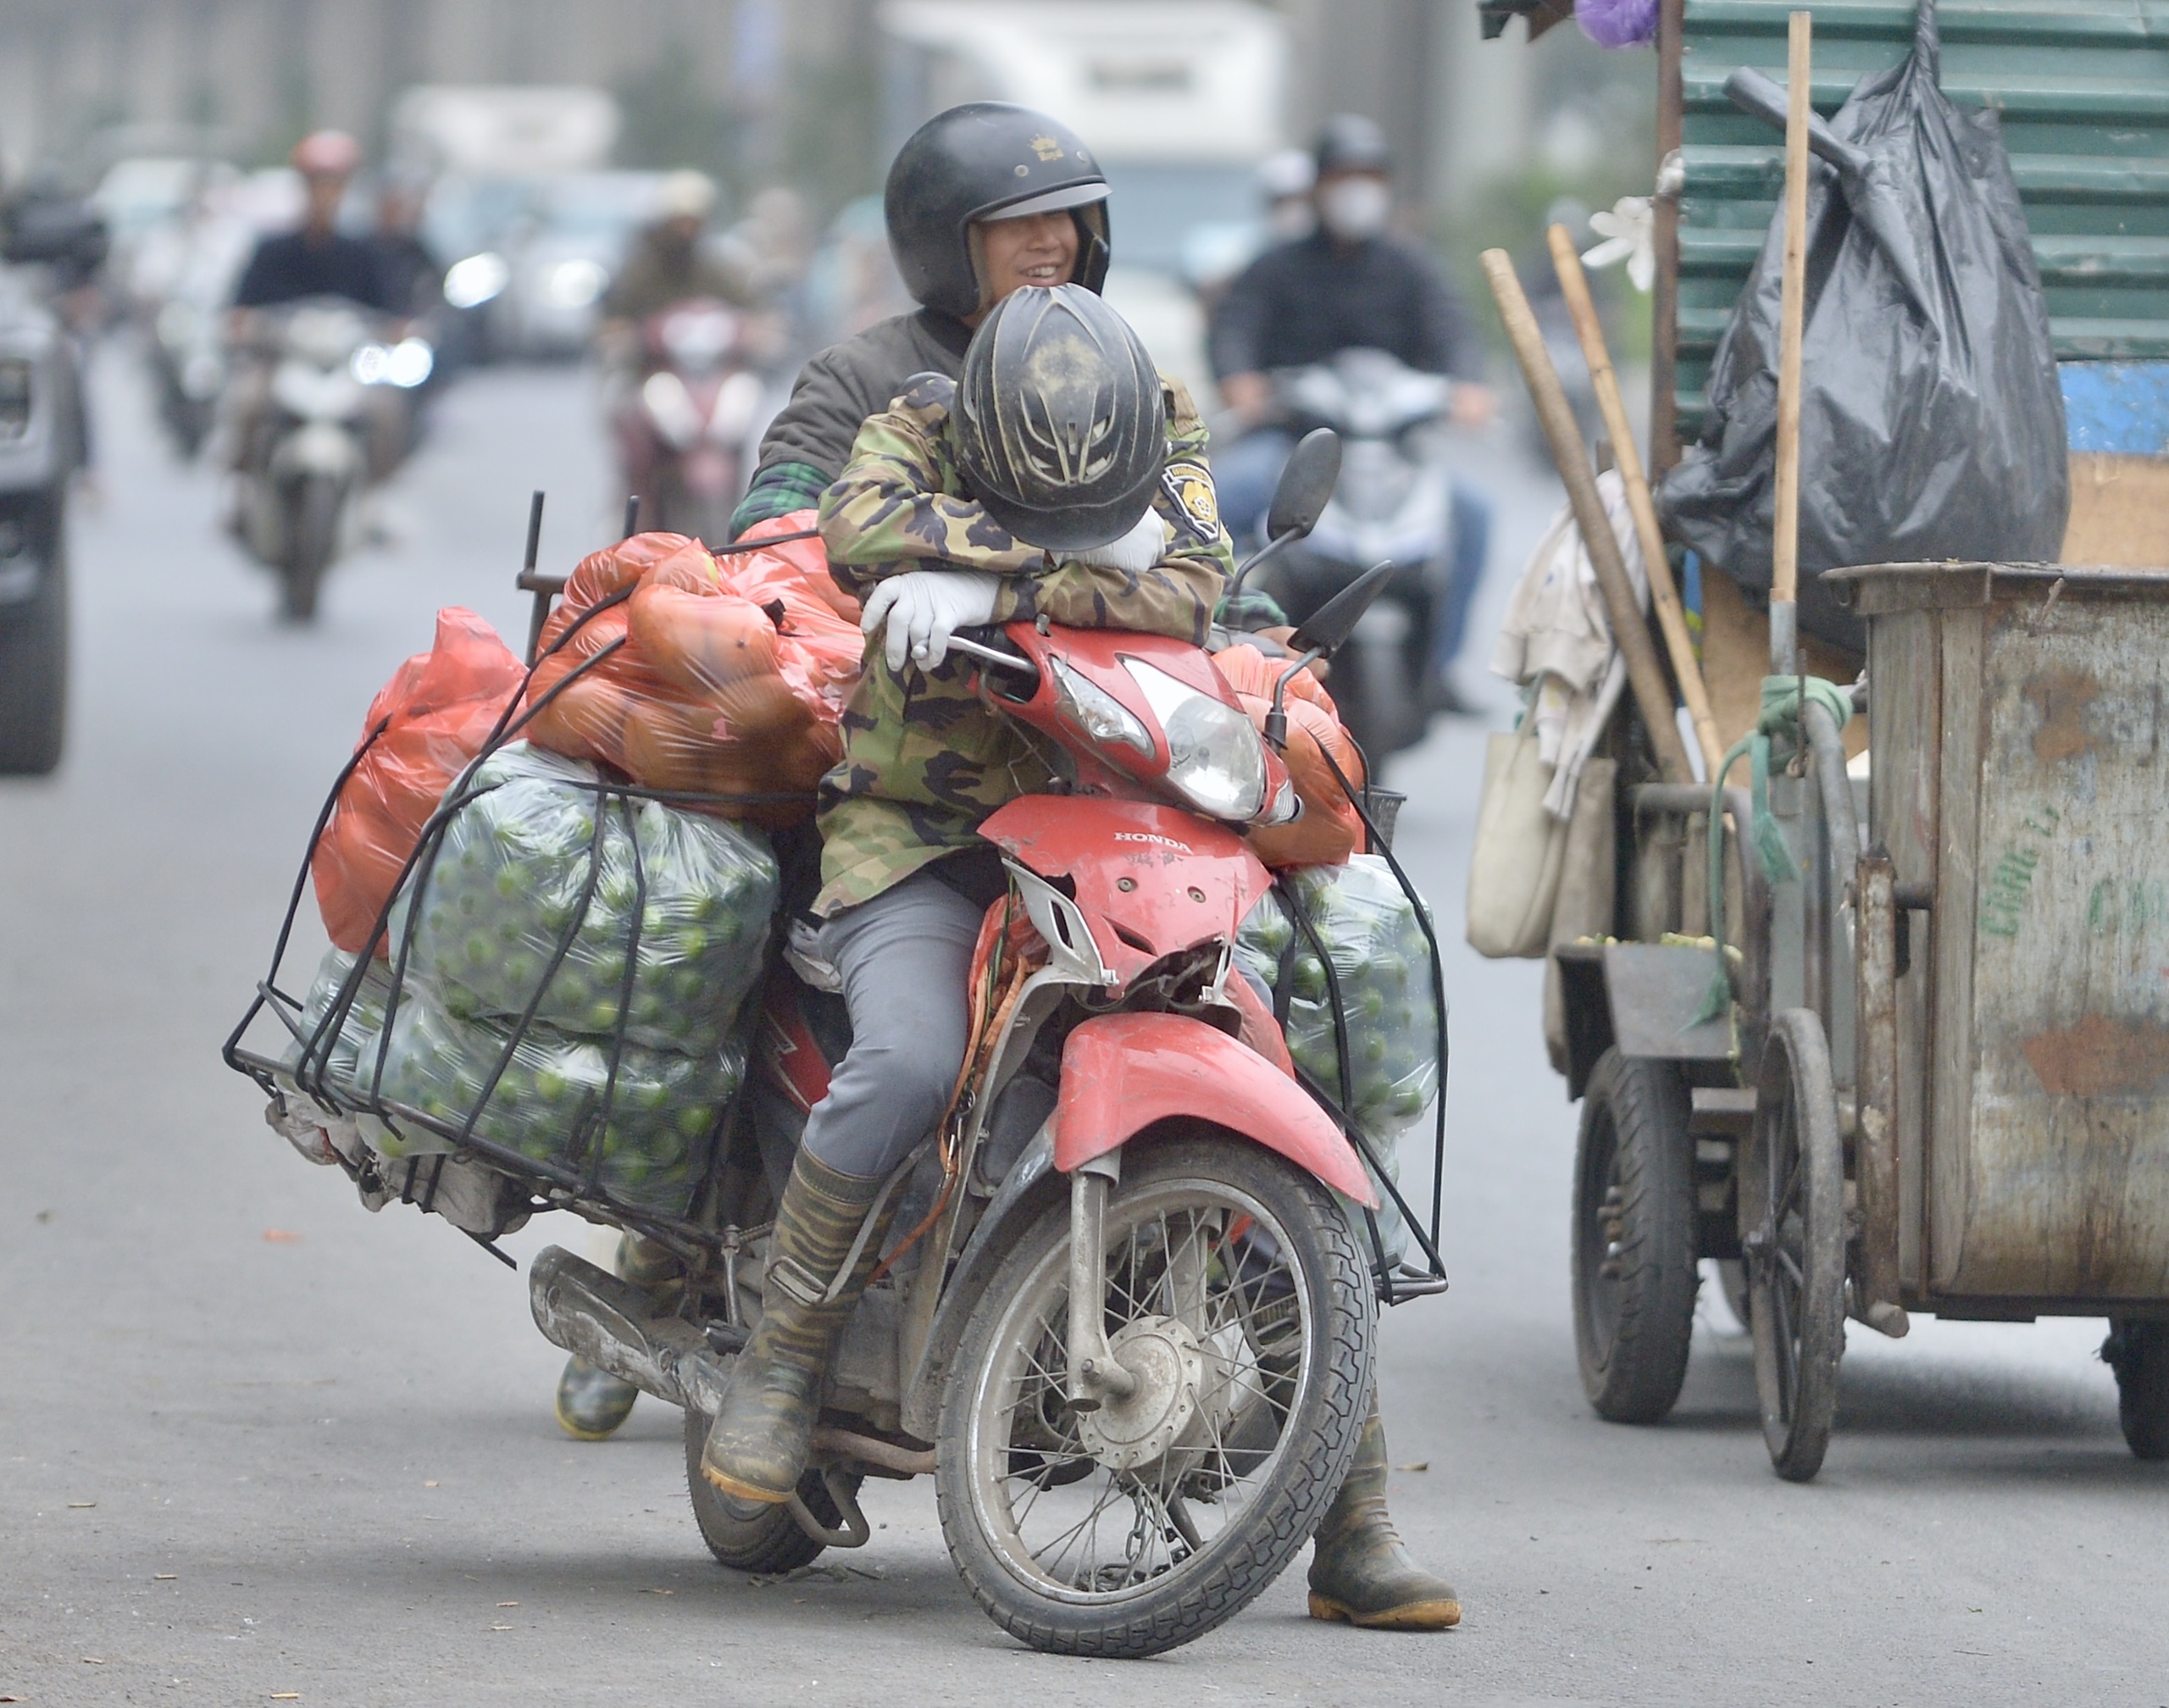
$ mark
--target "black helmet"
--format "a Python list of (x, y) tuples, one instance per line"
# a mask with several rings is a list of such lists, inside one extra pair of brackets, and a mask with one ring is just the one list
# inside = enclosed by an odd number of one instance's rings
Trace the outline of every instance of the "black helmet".
[(1097, 296), (1075, 284), (1021, 288), (1001, 300), (976, 331), (965, 353), (956, 394), (956, 447), (961, 469), (988, 514), (1023, 543), (1063, 553), (1090, 550), (1120, 538), (1135, 526), (1149, 505), (1167, 454), (1162, 385), (1151, 359), (1129, 324)]
[(1321, 176), (1337, 171), (1358, 171), (1390, 174), (1392, 163), (1390, 149), (1384, 130), (1374, 121), (1362, 115), (1345, 114), (1329, 119), (1321, 130), (1315, 149), (1317, 172)]
[(962, 319), (981, 308), (981, 290), (968, 231), (972, 222), (1000, 214), (1008, 217), (1071, 209), (1079, 225), (1079, 257), (1073, 281), (1096, 292), (1104, 282), (1108, 263), (1106, 180), (1095, 158), (1070, 129), (1034, 110), (1006, 103), (980, 102), (954, 107), (930, 119), (907, 141), (890, 167), (884, 195), (885, 214), (892, 252), (905, 285), (916, 301)]

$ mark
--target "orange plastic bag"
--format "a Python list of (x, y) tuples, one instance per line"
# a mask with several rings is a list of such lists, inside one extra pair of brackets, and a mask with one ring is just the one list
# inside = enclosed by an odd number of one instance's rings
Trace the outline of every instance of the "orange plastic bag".
[[(1363, 845), (1362, 821), (1325, 757), (1329, 754), (1351, 786), (1360, 790), (1366, 780), (1360, 753), (1340, 721), (1330, 696), (1308, 668), (1292, 677), (1283, 702), (1288, 718), (1288, 741), (1282, 755), (1304, 809), (1293, 824), (1253, 829), (1249, 840), (1254, 851), (1270, 867), (1342, 863)], [(1213, 655), (1213, 661), (1259, 731), (1263, 732), (1274, 685), (1289, 668), (1287, 661), (1269, 658), (1254, 646), (1239, 644)]]
[[(608, 764), (646, 786), (677, 792), (740, 796), (782, 794), (810, 797), (796, 802), (718, 803), (716, 811), (774, 824), (806, 816), (818, 778), (840, 757), (840, 716), (859, 674), (863, 641), (854, 622), (842, 614), (817, 541), (794, 541), (716, 559), (683, 535), (644, 535), (591, 556), (578, 567), (543, 632), (543, 657), (535, 674), (526, 735), (551, 751)], [(786, 555), (793, 546), (813, 545), (813, 557)], [(788, 517), (767, 526), (768, 533), (790, 531)]]
[(351, 953), (367, 946), (403, 866), (448, 785), (478, 754), (523, 681), (524, 668), (486, 622), (470, 610), (450, 607), (438, 612), (432, 650), (408, 658), (371, 702), (364, 724), (363, 757), (343, 786), (312, 858), (312, 873), (322, 917), (334, 945)]

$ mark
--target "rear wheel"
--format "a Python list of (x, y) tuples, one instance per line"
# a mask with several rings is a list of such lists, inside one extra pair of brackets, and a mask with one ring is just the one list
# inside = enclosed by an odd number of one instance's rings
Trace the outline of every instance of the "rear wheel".
[(1777, 1473), (1788, 1480), (1809, 1481), (1821, 1467), (1833, 1420), (1844, 1340), (1844, 1251), (1843, 1151), (1828, 1054), (1821, 1023), (1811, 1011), (1793, 1008), (1775, 1015), (1762, 1059), (1756, 1111), (1740, 1173), (1739, 1211), (1757, 1387), (1766, 1442)]
[(67, 563), (58, 529), (27, 527), (24, 552), (0, 562), (0, 574), (25, 567), (36, 576), (35, 589), (28, 599), (0, 607), (0, 774), (47, 774), (57, 768), (63, 752), (67, 690), (68, 616)]
[(1599, 1416), (1620, 1423), (1661, 1422), (1677, 1401), (1687, 1368), (1698, 1282), (1696, 1211), (1687, 1090), (1678, 1068), (1667, 1062), (1623, 1056), (1615, 1048), (1599, 1058), (1586, 1090), (1578, 1147), (1573, 1204), (1573, 1284), (1577, 1350), (1584, 1393)]
[(1248, 1140), (1199, 1137), (1157, 1145), (1130, 1155), (1107, 1204), (1105, 1328), (1114, 1355), (1138, 1380), (1132, 1395), (1087, 1411), (1066, 1398), (1069, 1205), (1053, 1205), (1019, 1239), (972, 1312), (960, 1343), (940, 1427), (936, 1494), (951, 1556), (979, 1605), (1008, 1632), (1040, 1650), (1109, 1657), (1150, 1656), (1195, 1639), (1230, 1618), (1273, 1582), (1308, 1540), (1344, 1478), (1362, 1429), (1372, 1377), (1372, 1285), (1356, 1241), (1330, 1191), (1307, 1174)]
[(2114, 1319), (2101, 1355), (2116, 1372), (2118, 1388), (2120, 1424), (2133, 1455), (2147, 1461), (2169, 1459), (2169, 1323)]
[[(701, 1456), (712, 1420), (690, 1407), (685, 1413), (685, 1452), (690, 1499), (702, 1539), (718, 1561), (725, 1567), (763, 1575), (789, 1572), (813, 1562), (824, 1551), (824, 1544), (807, 1534), (785, 1505), (765, 1506), (751, 1521), (736, 1517), (701, 1470)], [(819, 1523), (840, 1529), (844, 1522), (818, 1472), (810, 1471), (800, 1480), (799, 1496)], [(844, 1478), (846, 1488), (855, 1493), (861, 1478), (853, 1474)]]

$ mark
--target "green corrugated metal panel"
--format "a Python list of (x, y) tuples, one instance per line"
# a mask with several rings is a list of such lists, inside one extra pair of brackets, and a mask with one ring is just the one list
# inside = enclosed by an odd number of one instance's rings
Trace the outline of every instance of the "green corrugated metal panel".
[[(1942, 86), (1956, 105), (1999, 110), (2043, 275), (2057, 353), (2065, 359), (2169, 358), (2169, 0), (1946, 1), (1938, 10), (1943, 41)], [(1686, 0), (1682, 62), (1684, 183), (1680, 209), (1677, 387), (1681, 436), (1696, 434), (1711, 357), (1775, 211), (1783, 186), (1782, 139), (1725, 100), (1722, 84), (1735, 66), (1750, 64), (1783, 81), (1789, 0)], [(1912, 42), (1913, 7), (1880, 0), (1815, 0), (1813, 97), (1819, 110), (1833, 114), (1863, 74), (1896, 64)]]

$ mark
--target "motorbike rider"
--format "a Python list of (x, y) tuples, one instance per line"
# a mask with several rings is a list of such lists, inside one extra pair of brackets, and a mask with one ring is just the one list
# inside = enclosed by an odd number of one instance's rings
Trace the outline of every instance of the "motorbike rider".
[[(228, 341), (241, 357), (230, 385), (226, 412), (232, 468), (248, 468), (262, 454), (261, 428), (269, 411), (272, 363), (263, 347), (263, 311), (313, 297), (336, 297), (390, 318), (404, 319), (410, 305), (394, 296), (370, 241), (341, 232), (335, 223), (347, 189), (363, 158), (358, 143), (347, 133), (327, 130), (312, 132), (293, 147), (290, 162), (302, 179), (307, 199), (303, 222), (298, 229), (261, 239), (235, 288)], [(402, 403), (386, 388), (372, 387), (366, 404), (370, 478), (381, 480), (397, 463), (406, 435)]]
[(603, 324), (597, 335), (607, 353), (627, 360), (636, 348), (641, 322), (676, 303), (696, 298), (714, 298), (745, 307), (749, 296), (737, 272), (708, 251), (702, 241), (718, 196), (715, 182), (707, 174), (691, 169), (667, 173), (659, 188), (657, 219), (643, 230), (602, 299)]
[[(974, 103), (940, 114), (905, 143), (889, 175), (884, 210), (898, 270), (921, 308), (869, 328), (810, 360), (763, 442), (760, 470), (734, 518), (734, 532), (817, 504), (850, 462), (861, 427), (930, 375), (959, 380), (974, 330), (999, 302), (1023, 286), (1073, 283), (1096, 291), (1108, 267), (1107, 185), (1095, 158), (1070, 130), (1042, 114), (1007, 103)], [(1354, 1466), (1318, 1533), (1311, 1580), (1312, 1614), (1365, 1625), (1434, 1629), (1459, 1619), (1452, 1588), (1408, 1560), (1385, 1509), (1386, 1445), (1374, 1401)], [(940, 904), (934, 930), (901, 943), (900, 959), (938, 958), (944, 971), (895, 982), (907, 995), (911, 1029), (895, 1072), (906, 1073), (924, 1051), (921, 1018), (928, 990), (962, 992), (982, 905), (1001, 891), (999, 863), (970, 848), (928, 857), (907, 840), (926, 815), (921, 806), (873, 796), (853, 811), (898, 859), (931, 858), (934, 870), (913, 871), (894, 886)], [(1225, 574), (1227, 549), (1201, 443), (1177, 485), (1186, 497), (1178, 530), (1215, 534), (1214, 574)], [(930, 650), (941, 614), (915, 590), (910, 610), (880, 612), (885, 646), (911, 646), (915, 621)], [(924, 781), (947, 791), (942, 779), (956, 764), (931, 732), (900, 724), (917, 757), (935, 759)], [(916, 1143), (953, 1091), (954, 1063), (946, 1079), (923, 1075), (918, 1102), (934, 1108), (905, 1144)], [(862, 870), (853, 889), (879, 880), (887, 862), (872, 847), (863, 861), (840, 853), (839, 862)], [(969, 881), (979, 906), (949, 907), (945, 880)], [(928, 426), (907, 398), (904, 439), (924, 439)], [(954, 702), (946, 699), (913, 701), (926, 725)], [(926, 596), (958, 571), (918, 568)], [(1172, 410), (1163, 392), (1160, 407), (1171, 422), (1195, 419), (1186, 400)], [(849, 912), (822, 934), (853, 932)], [(919, 544), (918, 561), (948, 562)], [(1166, 512), (1166, 482), (1149, 515)], [(847, 561), (857, 548), (846, 542), (830, 551)], [(852, 782), (849, 762), (832, 776)]]
[(402, 317), (420, 318), (441, 305), (445, 269), (420, 232), (427, 198), (425, 185), (409, 178), (393, 175), (381, 183), (377, 197), (375, 229), (369, 240), (384, 297), (397, 305), (396, 312)]
[[(1267, 251), (1227, 288), (1211, 328), (1210, 357), (1223, 405), (1245, 435), (1218, 459), (1223, 514), (1240, 539), (1261, 522), (1293, 437), (1273, 424), (1271, 370), (1320, 363), (1351, 347), (1383, 349), (1417, 370), (1452, 376), (1451, 419), (1459, 425), (1479, 428), (1495, 413), (1496, 397), (1484, 384), (1481, 344), (1462, 300), (1427, 252), (1390, 234), (1392, 159), (1384, 131), (1368, 118), (1345, 114), (1327, 122), (1315, 147), (1317, 230)], [(1465, 709), (1449, 674), (1484, 565), (1490, 518), (1489, 502), (1456, 482), (1453, 496), (1454, 575), (1434, 640), (1430, 697), (1438, 710)]]

